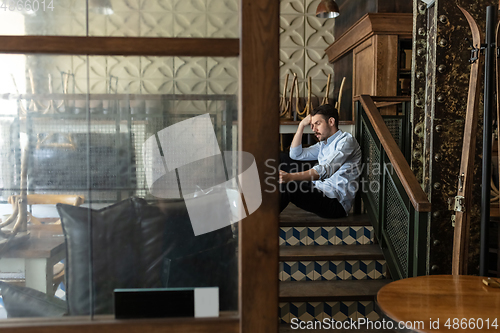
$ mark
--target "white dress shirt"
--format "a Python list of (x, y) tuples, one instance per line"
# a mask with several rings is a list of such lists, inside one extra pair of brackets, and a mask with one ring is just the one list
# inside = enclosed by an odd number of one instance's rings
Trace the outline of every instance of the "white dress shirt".
[(337, 198), (347, 214), (350, 210), (359, 186), (358, 181), (359, 180), (361, 161), (361, 151), (358, 143), (354, 137), (349, 133), (338, 130), (335, 134), (329, 137), (326, 141), (322, 141), (308, 148), (304, 148), (300, 145), (290, 149), (290, 158), (303, 161), (312, 160), (317, 160), (319, 164), (316, 165), (312, 168), (319, 174), (320, 180), (313, 181), (314, 187), (321, 191), (329, 198)]

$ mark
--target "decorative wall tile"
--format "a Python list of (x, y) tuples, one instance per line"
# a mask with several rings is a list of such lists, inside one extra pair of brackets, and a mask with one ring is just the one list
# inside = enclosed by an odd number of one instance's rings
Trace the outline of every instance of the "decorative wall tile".
[[(101, 15), (91, 12), (89, 14), (89, 22), (88, 26), (89, 30), (89, 35), (94, 36), (105, 36), (106, 34), (106, 28), (109, 17), (104, 15)], [(83, 25), (83, 29), (86, 30), (86, 17), (84, 17)], [(86, 34), (86, 31), (84, 31), (84, 34)]]
[(357, 244), (355, 231), (354, 231), (353, 227), (337, 227), (336, 230), (336, 239), (337, 245), (352, 245)]
[(290, 234), (292, 228), (290, 227), (281, 227), (279, 233), (279, 246), (285, 245), (286, 244), (287, 234)]
[(239, 38), (239, 15), (236, 13), (213, 13), (209, 12), (207, 16), (207, 24), (206, 35), (212, 38)]
[(280, 3), (280, 10), (281, 14), (302, 14), (305, 12), (304, 1), (305, 0), (281, 0)]
[(294, 48), (305, 47), (305, 26), (304, 28), (305, 17), (301, 15), (287, 14), (282, 14), (280, 18), (280, 48)]
[(141, 81), (142, 85), (141, 89), (142, 93), (149, 94), (174, 94), (174, 80), (162, 79), (145, 79)]
[(311, 245), (336, 245), (336, 237), (335, 231), (336, 233), (336, 228), (334, 227), (320, 227), (316, 228), (311, 228), (308, 232), (309, 237), (312, 239)]
[[(333, 29), (335, 20), (329, 20), (319, 19), (315, 17), (315, 12), (320, 0), (281, 0), (281, 6), (280, 37), (281, 41), (280, 58), (280, 78), (283, 80), (286, 74), (296, 72), (298, 74), (301, 90), (298, 97), (307, 98), (307, 87), (305, 84), (309, 75), (313, 78), (312, 94), (316, 97), (316, 101), (324, 96), (324, 92), (327, 82), (327, 75), (333, 73), (333, 66), (329, 64), (325, 51), (326, 47), (333, 43)], [(297, 42), (297, 36), (303, 36), (303, 41)], [(281, 85), (281, 92), (284, 86)]]
[(373, 238), (374, 236), (373, 231), (373, 227), (362, 227), (362, 231), (361, 234), (358, 234), (357, 239), (358, 243), (364, 245), (373, 244)]
[[(369, 279), (369, 273), (368, 268), (371, 262), (372, 263), (374, 262), (372, 261), (346, 261), (345, 263), (345, 267), (344, 280), (364, 280)], [(372, 265), (372, 268), (374, 268), (374, 265)]]
[(315, 15), (316, 11), (317, 8), (321, 0), (303, 0), (305, 4), (304, 9), (305, 7), (305, 13), (312, 15)]
[(300, 228), (283, 228), (281, 229), (285, 232), (280, 232), (280, 238), (284, 238), (284, 245), (291, 246), (296, 246), (298, 245), (303, 246), (307, 245), (307, 228), (303, 227), (298, 227)]
[(279, 315), (281, 324), (288, 323), (290, 323), (290, 303), (288, 302), (284, 303), (279, 303)]
[(203, 57), (175, 57), (174, 59), (175, 77), (178, 79), (199, 79), (203, 80), (207, 78), (207, 59)]
[(307, 15), (305, 18), (306, 22), (305, 27), (305, 36), (307, 36), (306, 44), (310, 47), (322, 48), (325, 49), (334, 42), (333, 32), (335, 20), (321, 19), (313, 15)]
[[(140, 3), (140, 8), (142, 11), (161, 12), (173, 12), (174, 6), (173, 8), (174, 2), (170, 0), (141, 0)], [(123, 0), (114, 0), (114, 2), (123, 2)]]
[(141, 77), (149, 79), (172, 80), (174, 77), (174, 58), (170, 57), (141, 57)]
[(380, 317), (375, 310), (375, 305), (373, 301), (354, 301), (350, 302), (347, 301), (343, 302), (301, 302), (279, 303), (279, 310), (281, 323), (291, 323), (292, 318), (297, 318), (302, 321), (322, 321), (325, 319), (334, 319), (335, 321), (358, 320), (361, 318), (367, 318), (373, 321), (380, 320)]
[(357, 319), (363, 318), (367, 318), (371, 321), (376, 321), (382, 319), (379, 315), (375, 310), (375, 305), (373, 301), (359, 301), (358, 304)]
[(285, 78), (286, 74), (290, 74), (290, 77), (293, 78), (293, 73), (297, 74), (299, 80), (303, 79), (304, 75), (305, 61), (305, 52), (303, 48), (281, 48), (280, 51), (280, 76), (283, 80)]
[(283, 262), (283, 268), (282, 281), (312, 281), (314, 278), (314, 262), (306, 261), (299, 262)]
[(112, 56), (106, 58), (107, 62), (107, 74), (112, 75), (119, 78), (120, 81), (126, 81), (132, 79), (139, 79), (141, 76), (141, 57), (120, 57)]
[(206, 94), (207, 90), (207, 85), (206, 80), (200, 81), (202, 80), (196, 79), (177, 79), (175, 82), (175, 92), (178, 94)]
[(103, 33), (98, 35), (113, 36), (121, 36), (136, 37), (140, 36), (140, 20), (141, 14), (137, 11), (128, 10), (126, 11), (114, 11), (113, 15), (106, 16), (106, 24)]
[(318, 309), (317, 311), (311, 303), (303, 302), (291, 302), (290, 305), (290, 322), (293, 318), (297, 318), (302, 321), (311, 321), (315, 319), (315, 316), (320, 314), (322, 310), (323, 309)]
[(212, 57), (214, 58), (207, 58), (207, 78), (219, 80), (220, 79), (225, 79), (238, 80), (239, 74), (239, 60), (236, 58)]
[(314, 264), (314, 280), (326, 280), (330, 281), (335, 280), (343, 280), (343, 276), (345, 269), (345, 261), (315, 261)]
[(140, 28), (141, 36), (146, 37), (174, 37), (174, 16), (173, 12), (156, 11), (152, 12), (142, 12), (140, 19)]
[(383, 279), (387, 278), (387, 264), (385, 260), (376, 260), (378, 261), (374, 261), (374, 269), (370, 270), (370, 278), (375, 279)]
[(231, 12), (236, 16), (240, 15), (239, 14), (239, 1), (235, 0), (209, 0), (211, 1), (207, 1), (207, 12), (211, 13), (214, 12), (218, 13), (227, 12)]
[(233, 79), (228, 79), (224, 80), (211, 80), (207, 81), (208, 84), (207, 89), (208, 87), (207, 93), (210, 94), (237, 94), (238, 92), (238, 81)]
[(305, 69), (306, 77), (312, 76), (314, 82), (316, 80), (320, 81), (322, 79), (326, 82), (328, 74), (333, 74), (333, 68), (328, 62), (328, 58), (323, 48), (311, 48), (307, 47), (305, 51)]
[(198, 14), (190, 13), (176, 13), (174, 17), (174, 37), (198, 38), (205, 37), (207, 28), (207, 14), (205, 13)]
[(349, 319), (357, 320), (357, 315), (358, 307), (357, 302), (324, 302), (324, 318), (331, 318), (337, 321), (343, 321)]
[(201, 13), (206, 12), (207, 6), (207, 2), (209, 1), (203, 0), (173, 0), (174, 6), (174, 10), (175, 12), (184, 13), (193, 13), (193, 14), (198, 12)]
[(111, 5), (114, 11), (134, 10), (137, 11), (141, 8), (141, 2), (151, 5), (150, 1), (138, 0), (111, 0)]

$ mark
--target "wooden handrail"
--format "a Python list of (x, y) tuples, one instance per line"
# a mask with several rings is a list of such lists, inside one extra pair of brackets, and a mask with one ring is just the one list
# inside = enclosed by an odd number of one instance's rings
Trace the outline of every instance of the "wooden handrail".
[(371, 96), (367, 95), (361, 95), (359, 99), (373, 127), (376, 134), (385, 150), (387, 155), (403, 186), (415, 210), (419, 212), (431, 212), (431, 205), (426, 195), (422, 189), (399, 147), (392, 136), (377, 108)]

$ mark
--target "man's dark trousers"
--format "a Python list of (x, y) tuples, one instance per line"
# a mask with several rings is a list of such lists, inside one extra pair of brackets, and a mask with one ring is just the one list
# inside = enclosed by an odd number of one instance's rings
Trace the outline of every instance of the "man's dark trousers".
[[(284, 210), (291, 201), (294, 204), (298, 207), (307, 211), (314, 213), (323, 218), (334, 218), (345, 217), (346, 213), (339, 201), (335, 198), (329, 198), (321, 191), (314, 187), (311, 181), (299, 181), (301, 182), (292, 181), (292, 182), (280, 184), (280, 212)], [(288, 153), (281, 153), (280, 158), (280, 170), (290, 173), (301, 172), (311, 169), (318, 161), (298, 161), (290, 158)]]

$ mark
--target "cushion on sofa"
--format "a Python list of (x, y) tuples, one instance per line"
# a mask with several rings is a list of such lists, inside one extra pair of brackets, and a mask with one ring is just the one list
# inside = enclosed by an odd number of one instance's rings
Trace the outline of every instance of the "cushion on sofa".
[(9, 318), (22, 317), (57, 317), (66, 314), (68, 309), (65, 301), (30, 288), (17, 286), (4, 282), (0, 281), (0, 286), (3, 302)]
[[(57, 206), (66, 239), (66, 286), (68, 307), (70, 315), (106, 314), (113, 313), (113, 289), (118, 288), (148, 288), (161, 286), (162, 260), (164, 226), (167, 221), (162, 213), (154, 206), (139, 198), (130, 198), (100, 210), (93, 210), (61, 204)], [(92, 288), (93, 308), (91, 309), (89, 284), (91, 275), (93, 279)], [(90, 243), (92, 247), (92, 265), (90, 265), (90, 254), (89, 247)]]
[[(146, 288), (183, 286), (188, 287), (219, 286), (221, 290), (221, 309), (236, 309), (237, 291), (237, 269), (236, 246), (230, 226), (195, 237), (184, 200), (180, 199), (163, 200), (150, 204), (139, 198), (129, 198), (108, 207), (98, 210), (59, 204), (57, 206), (66, 239), (66, 286), (69, 315), (108, 314), (113, 313), (113, 290), (117, 288)], [(89, 283), (92, 275), (93, 308), (91, 309)], [(90, 265), (90, 257), (89, 244), (92, 244), (92, 265)], [(175, 265), (169, 265), (173, 259)]]

